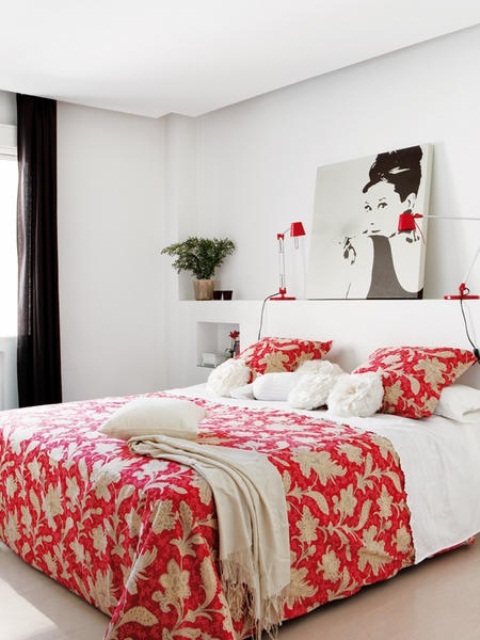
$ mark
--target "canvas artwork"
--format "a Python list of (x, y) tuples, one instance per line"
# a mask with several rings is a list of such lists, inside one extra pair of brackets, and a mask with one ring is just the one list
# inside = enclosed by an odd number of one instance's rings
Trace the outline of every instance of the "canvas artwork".
[(305, 296), (310, 299), (336, 299), (421, 298), (423, 294), (424, 270), (428, 218), (417, 219), (417, 228), (407, 232), (398, 232), (399, 214), (406, 212), (428, 215), (433, 147), (429, 143), (385, 152), (360, 159), (319, 167), (317, 173), (314, 216), (313, 220)]

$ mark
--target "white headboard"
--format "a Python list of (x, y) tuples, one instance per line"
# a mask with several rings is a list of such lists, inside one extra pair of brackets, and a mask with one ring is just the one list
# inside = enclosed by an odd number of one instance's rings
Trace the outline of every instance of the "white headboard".
[[(349, 372), (364, 361), (373, 350), (380, 347), (399, 345), (471, 348), (466, 336), (459, 302), (442, 300), (321, 300), (315, 301), (299, 300), (294, 302), (268, 301), (265, 307), (262, 336), (269, 335), (327, 340), (333, 339), (333, 347), (328, 357)], [(464, 309), (472, 340), (478, 347), (480, 332), (480, 300), (464, 301)], [(480, 365), (475, 365), (462, 377), (461, 382), (480, 388)]]

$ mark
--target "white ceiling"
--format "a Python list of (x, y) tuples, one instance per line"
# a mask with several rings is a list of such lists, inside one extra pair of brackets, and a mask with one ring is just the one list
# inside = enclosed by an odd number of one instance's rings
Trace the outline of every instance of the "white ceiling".
[(195, 116), (337, 69), (480, 23), (480, 0), (4, 0), (0, 0), (0, 90), (50, 97), (68, 102), (153, 117), (158, 117), (171, 112)]

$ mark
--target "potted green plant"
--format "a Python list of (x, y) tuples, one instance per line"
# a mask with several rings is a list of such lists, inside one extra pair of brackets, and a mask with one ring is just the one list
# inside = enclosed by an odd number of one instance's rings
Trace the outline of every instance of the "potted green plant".
[(191, 272), (194, 277), (193, 281), (196, 300), (212, 300), (214, 284), (213, 277), (216, 269), (222, 264), (226, 257), (234, 252), (235, 248), (234, 242), (227, 238), (202, 238), (191, 236), (184, 241), (172, 244), (164, 248), (161, 253), (174, 257), (173, 266), (179, 274), (182, 271)]

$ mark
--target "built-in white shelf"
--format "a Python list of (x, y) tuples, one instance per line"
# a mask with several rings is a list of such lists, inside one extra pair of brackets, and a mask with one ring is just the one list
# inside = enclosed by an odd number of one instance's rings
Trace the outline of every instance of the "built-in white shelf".
[[(346, 371), (350, 371), (364, 362), (371, 352), (381, 346), (408, 344), (435, 346), (441, 345), (468, 347), (460, 308), (457, 301), (425, 300), (300, 300), (286, 302), (267, 302), (264, 309), (261, 336), (296, 337), (334, 342), (329, 357)], [(202, 352), (222, 353), (229, 343), (228, 333), (234, 329), (240, 330), (240, 345), (243, 350), (258, 339), (263, 302), (259, 300), (216, 301), (177, 301), (172, 310), (171, 339), (167, 358), (170, 387), (181, 387), (205, 382), (211, 369), (199, 367)], [(465, 310), (474, 343), (480, 340), (480, 299), (465, 302)], [(480, 387), (480, 367), (474, 366), (462, 378), (462, 383)]]

